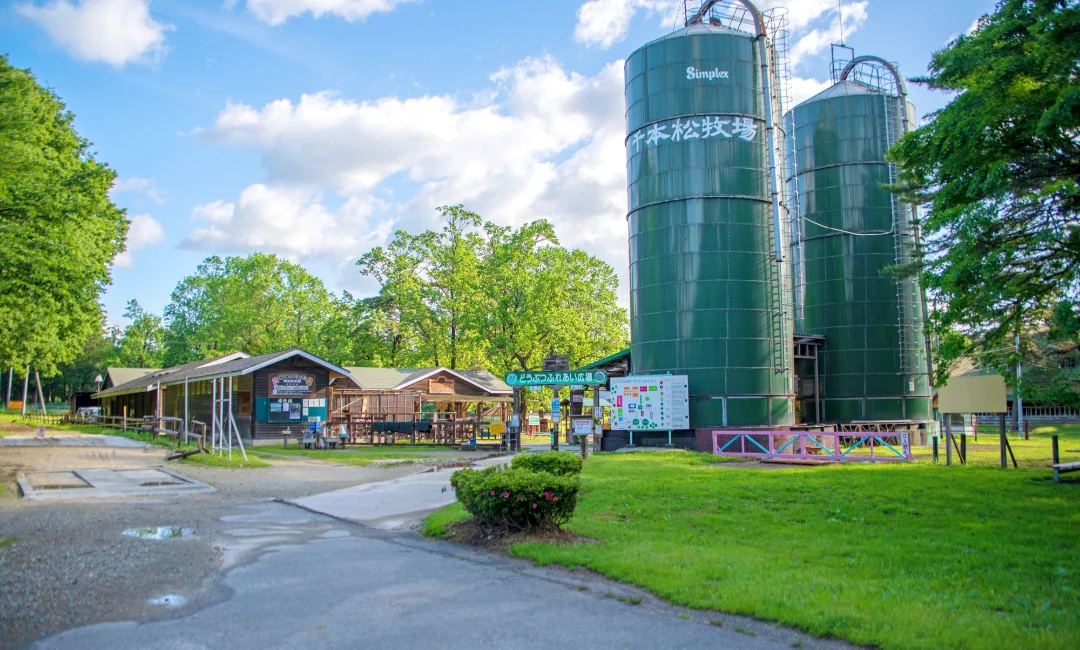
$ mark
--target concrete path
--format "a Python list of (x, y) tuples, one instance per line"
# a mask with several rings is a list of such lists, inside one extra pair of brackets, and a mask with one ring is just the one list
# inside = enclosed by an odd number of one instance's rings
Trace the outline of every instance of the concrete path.
[(788, 648), (797, 637), (809, 642), (804, 647), (815, 647), (815, 640), (748, 621), (749, 629), (728, 618), (722, 628), (711, 625), (705, 617), (685, 621), (674, 608), (647, 599), (639, 605), (622, 602), (587, 575), (577, 578), (566, 572), (530, 568), (523, 563), (473, 553), (448, 544), (419, 539), (409, 534), (391, 534), (355, 527), (350, 535), (274, 546), (251, 564), (233, 569), (220, 581), (227, 598), (181, 617), (166, 621), (105, 623), (73, 630), (39, 641), (34, 647), (45, 649), (106, 649), (115, 650), (231, 648), (261, 650), (281, 648), (450, 649), (568, 649), (655, 650), (659, 648), (771, 649)]
[(140, 448), (149, 447), (146, 443), (118, 436), (91, 434), (65, 433), (49, 430), (47, 437), (39, 438), (33, 435), (11, 435), (0, 437), (0, 447), (101, 447)]
[[(294, 500), (289, 502), (310, 510), (384, 530), (392, 530), (412, 521), (420, 519), (428, 513), (454, 502), (456, 497), (450, 484), (450, 477), (456, 469), (445, 469), (440, 471), (424, 472), (376, 483), (372, 483)], [(482, 467), (509, 462), (509, 457), (498, 457), (475, 462), (474, 467)]]

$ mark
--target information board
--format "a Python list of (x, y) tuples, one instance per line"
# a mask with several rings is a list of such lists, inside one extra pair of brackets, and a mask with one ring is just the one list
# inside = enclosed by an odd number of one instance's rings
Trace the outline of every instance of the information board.
[(687, 375), (639, 375), (621, 378), (610, 379), (611, 405), (611, 429), (616, 430), (645, 431), (664, 431), (689, 429), (689, 396)]
[(269, 397), (312, 397), (315, 392), (315, 378), (312, 374), (297, 372), (277, 372), (269, 374)]

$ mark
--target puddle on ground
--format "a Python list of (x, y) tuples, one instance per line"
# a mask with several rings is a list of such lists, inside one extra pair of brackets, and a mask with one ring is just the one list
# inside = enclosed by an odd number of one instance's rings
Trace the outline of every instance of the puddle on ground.
[(134, 528), (125, 530), (122, 534), (128, 536), (137, 537), (142, 539), (161, 540), (193, 536), (193, 530), (189, 528), (185, 528), (172, 526), (163, 526), (159, 527), (154, 527)]
[(147, 603), (154, 605), (168, 607), (182, 607), (187, 603), (187, 599), (185, 597), (178, 595), (171, 594), (151, 599)]

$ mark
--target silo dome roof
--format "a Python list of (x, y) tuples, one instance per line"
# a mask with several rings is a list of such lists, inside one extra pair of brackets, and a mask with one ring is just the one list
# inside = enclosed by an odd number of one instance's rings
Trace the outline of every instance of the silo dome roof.
[(799, 106), (805, 105), (810, 103), (838, 97), (858, 95), (881, 95), (883, 91), (877, 88), (853, 81), (845, 80), (836, 83), (817, 94), (801, 102)]

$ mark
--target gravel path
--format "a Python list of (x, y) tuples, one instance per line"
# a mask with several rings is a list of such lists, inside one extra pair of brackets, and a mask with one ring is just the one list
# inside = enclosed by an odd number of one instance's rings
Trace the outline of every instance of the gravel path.
[[(221, 598), (209, 578), (226, 566), (250, 561), (270, 544), (323, 536), (336, 528), (336, 520), (307, 513), (296, 515), (293, 508), (269, 500), (291, 499), (414, 473), (421, 468), (410, 466), (389, 468), (346, 466), (307, 460), (300, 462), (271, 460), (273, 467), (261, 469), (231, 469), (169, 463), (169, 468), (217, 487), (218, 493), (165, 499), (145, 497), (122, 500), (84, 500), (60, 502), (31, 502), (18, 500), (10, 485), (19, 470), (157, 466), (165, 464), (163, 448), (0, 447), (0, 481), (10, 486), (0, 496), (0, 648), (13, 647), (72, 627), (110, 620), (151, 620), (170, 616), (169, 608), (148, 604), (148, 600), (168, 594), (183, 594), (193, 605)], [(160, 541), (124, 536), (123, 530), (149, 526), (176, 526), (191, 529), (192, 536)], [(251, 524), (262, 509), (272, 509), (271, 524)]]

